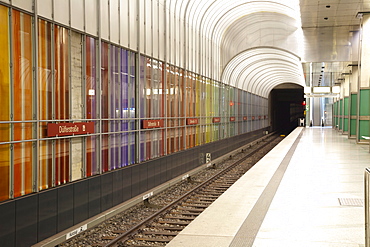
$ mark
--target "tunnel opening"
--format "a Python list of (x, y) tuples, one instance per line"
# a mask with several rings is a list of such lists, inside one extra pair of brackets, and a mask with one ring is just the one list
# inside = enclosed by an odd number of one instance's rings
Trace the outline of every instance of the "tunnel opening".
[(305, 119), (305, 106), (304, 91), (303, 87), (292, 83), (286, 83), (280, 85), (276, 87), (271, 91), (269, 96), (270, 122), (271, 127), (273, 131), (280, 131), (284, 134), (287, 134), (299, 125), (299, 119)]

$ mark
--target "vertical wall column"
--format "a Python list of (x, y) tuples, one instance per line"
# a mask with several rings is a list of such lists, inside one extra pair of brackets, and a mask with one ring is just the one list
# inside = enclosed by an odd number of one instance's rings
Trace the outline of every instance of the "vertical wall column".
[(345, 78), (344, 84), (343, 84), (341, 92), (341, 98), (343, 98), (342, 107), (342, 128), (343, 134), (348, 134), (349, 130), (349, 104), (350, 86), (350, 75), (346, 75)]
[(370, 58), (368, 55), (370, 51), (370, 15), (363, 15), (362, 23), (362, 27), (360, 41), (360, 45), (359, 74), (358, 93), (357, 97), (358, 107), (357, 106), (358, 112), (357, 111), (358, 120), (357, 118), (358, 123), (357, 136), (357, 141), (361, 143), (364, 142), (369, 142), (362, 137), (365, 136), (369, 136), (370, 132), (370, 80), (370, 72), (368, 69), (368, 65), (370, 65)]
[(356, 138), (357, 128), (357, 109), (358, 103), (357, 105), (358, 85), (358, 66), (352, 66), (352, 73), (349, 78), (350, 78), (349, 85), (350, 92), (349, 93), (349, 126), (348, 137), (351, 138)]

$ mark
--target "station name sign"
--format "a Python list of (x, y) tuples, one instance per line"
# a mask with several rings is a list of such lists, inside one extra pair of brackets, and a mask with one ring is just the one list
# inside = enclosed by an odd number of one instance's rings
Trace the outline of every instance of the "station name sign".
[(164, 127), (164, 121), (163, 119), (160, 119), (156, 120), (143, 120), (142, 124), (142, 128), (144, 129), (155, 128), (159, 128)]
[(187, 118), (186, 121), (187, 125), (194, 125), (198, 124), (198, 118)]
[(63, 136), (78, 135), (85, 134), (94, 133), (94, 123), (92, 122), (82, 122), (78, 123), (48, 123), (47, 128), (47, 137)]
[(213, 117), (213, 123), (220, 123), (221, 122), (221, 118), (219, 117)]

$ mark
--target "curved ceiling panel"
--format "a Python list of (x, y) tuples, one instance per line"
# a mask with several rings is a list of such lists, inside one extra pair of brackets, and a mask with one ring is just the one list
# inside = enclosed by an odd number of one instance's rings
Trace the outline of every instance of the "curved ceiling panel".
[(272, 47), (257, 47), (245, 51), (237, 55), (227, 64), (222, 75), (222, 81), (225, 83), (247, 91), (264, 97), (268, 97), (269, 92), (276, 86), (283, 83), (294, 83), (303, 86), (305, 85), (304, 81), (302, 68), (300, 58), (292, 53), (285, 50)]
[(296, 42), (301, 40), (302, 34), (300, 27), (298, 25), (299, 22), (288, 16), (276, 13), (266, 12), (254, 13), (247, 16), (244, 16), (233, 23), (225, 32), (222, 40), (221, 47), (231, 47), (233, 52), (222, 54), (222, 60), (225, 64), (233, 57), (230, 57), (252, 47), (268, 46), (275, 47), (291, 51), (299, 56), (302, 52), (302, 42)]
[[(222, 82), (262, 96), (267, 97), (272, 88), (279, 84), (289, 82), (304, 85), (302, 66), (300, 60), (303, 43), (303, 33), (301, 27), (299, 0), (263, 0), (259, 1), (253, 0), (173, 0), (167, 1), (169, 9), (180, 16), (191, 27), (198, 31), (203, 38), (198, 40), (200, 53), (210, 57), (214, 56), (219, 58), (219, 63)], [(214, 45), (217, 49), (208, 49)]]

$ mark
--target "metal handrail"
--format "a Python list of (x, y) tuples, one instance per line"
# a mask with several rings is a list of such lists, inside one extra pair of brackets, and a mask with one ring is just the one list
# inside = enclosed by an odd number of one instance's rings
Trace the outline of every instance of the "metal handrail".
[(364, 174), (364, 197), (365, 201), (364, 205), (365, 213), (365, 245), (366, 247), (370, 247), (370, 231), (369, 227), (370, 217), (370, 168), (366, 168)]

